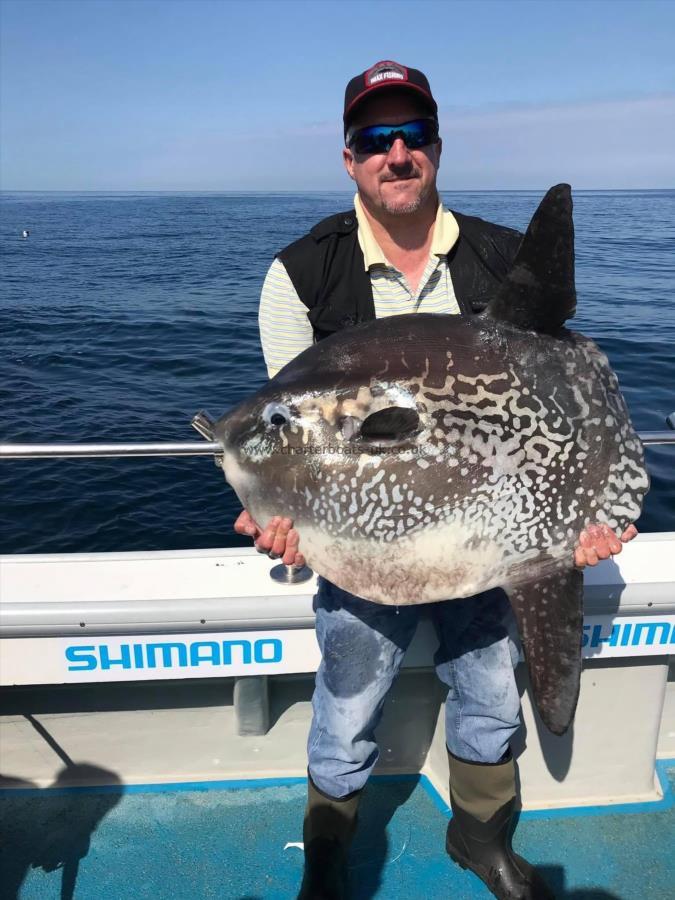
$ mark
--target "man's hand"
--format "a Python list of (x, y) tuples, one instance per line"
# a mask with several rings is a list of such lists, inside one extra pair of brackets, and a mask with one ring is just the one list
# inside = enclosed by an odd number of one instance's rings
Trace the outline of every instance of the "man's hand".
[[(259, 552), (268, 554), (272, 559), (281, 559), (285, 565), (305, 565), (304, 557), (299, 551), (299, 534), (292, 526), (291, 518), (277, 516), (272, 518), (265, 529), (261, 528), (247, 511), (243, 510), (235, 522), (234, 526), (236, 533), (252, 536), (256, 548)], [(634, 525), (629, 525), (619, 539), (607, 525), (589, 525), (581, 534), (574, 555), (575, 565), (580, 568), (597, 565), (599, 561), (621, 552), (623, 544), (633, 539), (638, 533)]]
[(576, 567), (582, 568), (588, 565), (593, 566), (598, 564), (599, 560), (608, 558), (621, 552), (623, 543), (627, 543), (639, 533), (632, 523), (624, 532), (619, 539), (607, 525), (590, 525), (581, 532), (579, 542), (575, 548), (574, 558)]
[(254, 520), (247, 510), (243, 510), (234, 523), (235, 532), (252, 537), (256, 548), (258, 552), (265, 553), (273, 559), (281, 559), (284, 564), (301, 566), (305, 564), (304, 556), (299, 552), (299, 533), (292, 527), (293, 523), (290, 518), (277, 516), (271, 519), (266, 528), (262, 529)]

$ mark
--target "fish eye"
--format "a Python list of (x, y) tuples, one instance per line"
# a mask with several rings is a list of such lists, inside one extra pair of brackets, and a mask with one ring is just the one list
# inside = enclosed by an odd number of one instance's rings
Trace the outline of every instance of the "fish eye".
[(265, 424), (277, 427), (290, 424), (291, 418), (290, 410), (283, 403), (271, 402), (265, 407), (262, 413), (262, 417)]

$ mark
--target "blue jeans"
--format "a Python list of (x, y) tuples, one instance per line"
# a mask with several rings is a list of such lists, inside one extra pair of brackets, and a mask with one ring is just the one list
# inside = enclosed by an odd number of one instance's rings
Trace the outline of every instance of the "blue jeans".
[(317, 637), (322, 654), (313, 697), (313, 718), (308, 741), (309, 772), (316, 786), (330, 797), (341, 798), (364, 786), (380, 754), (374, 736), (388, 691), (396, 677), (423, 610), (429, 610), (440, 642), (434, 660), (437, 676), (449, 687), (446, 703), (446, 740), (451, 753), (464, 759), (486, 763), (498, 762), (507, 750), (511, 736), (520, 724), (520, 702), (513, 671), (518, 659), (518, 647), (509, 633), (513, 615), (506, 594), (498, 588), (467, 599), (398, 607), (386, 606), (361, 599), (320, 578), (314, 602)]

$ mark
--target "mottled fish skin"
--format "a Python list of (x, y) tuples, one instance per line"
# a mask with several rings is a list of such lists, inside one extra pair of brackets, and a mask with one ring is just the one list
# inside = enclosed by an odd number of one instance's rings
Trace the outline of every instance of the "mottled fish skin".
[(262, 523), (277, 513), (293, 517), (301, 536), (301, 549), (314, 569), (345, 590), (382, 604), (414, 604), (468, 596), (499, 585), (507, 591), (517, 621), (537, 708), (548, 729), (561, 735), (572, 722), (580, 687), (583, 586), (581, 574), (573, 565), (573, 551), (582, 529), (591, 522), (605, 523), (619, 533), (638, 516), (648, 484), (641, 447), (609, 363), (592, 341), (562, 327), (575, 311), (573, 201), (569, 184), (551, 187), (535, 213), (509, 271), (481, 317), (414, 315), (380, 320), (334, 335), (302, 353), (260, 391), (215, 424), (215, 435), (222, 443), (224, 473), (245, 507)]
[[(494, 586), (507, 587), (546, 577), (569, 559), (583, 527), (592, 522), (606, 523), (618, 532), (637, 518), (648, 483), (642, 450), (608, 361), (590, 339), (562, 328), (555, 336), (526, 331), (486, 317), (466, 318), (421, 314), (383, 319), (339, 333), (302, 353), (255, 395), (216, 423), (215, 434), (224, 444), (224, 473), (243, 503), (260, 522), (276, 514), (291, 515), (300, 534), (302, 550), (313, 569), (352, 593), (384, 604), (413, 604), (468, 596)], [(386, 441), (361, 437), (360, 428), (369, 415), (390, 407), (416, 411), (420, 425), (411, 433)], [(269, 422), (270, 410), (285, 419), (284, 425)]]

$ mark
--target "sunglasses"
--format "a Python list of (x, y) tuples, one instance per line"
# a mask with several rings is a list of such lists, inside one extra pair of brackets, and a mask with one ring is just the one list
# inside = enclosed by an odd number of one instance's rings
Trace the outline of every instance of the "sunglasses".
[(374, 125), (348, 132), (346, 142), (348, 147), (358, 154), (376, 154), (389, 152), (396, 139), (401, 138), (408, 149), (416, 149), (439, 142), (438, 123), (434, 118), (423, 118), (397, 125)]

